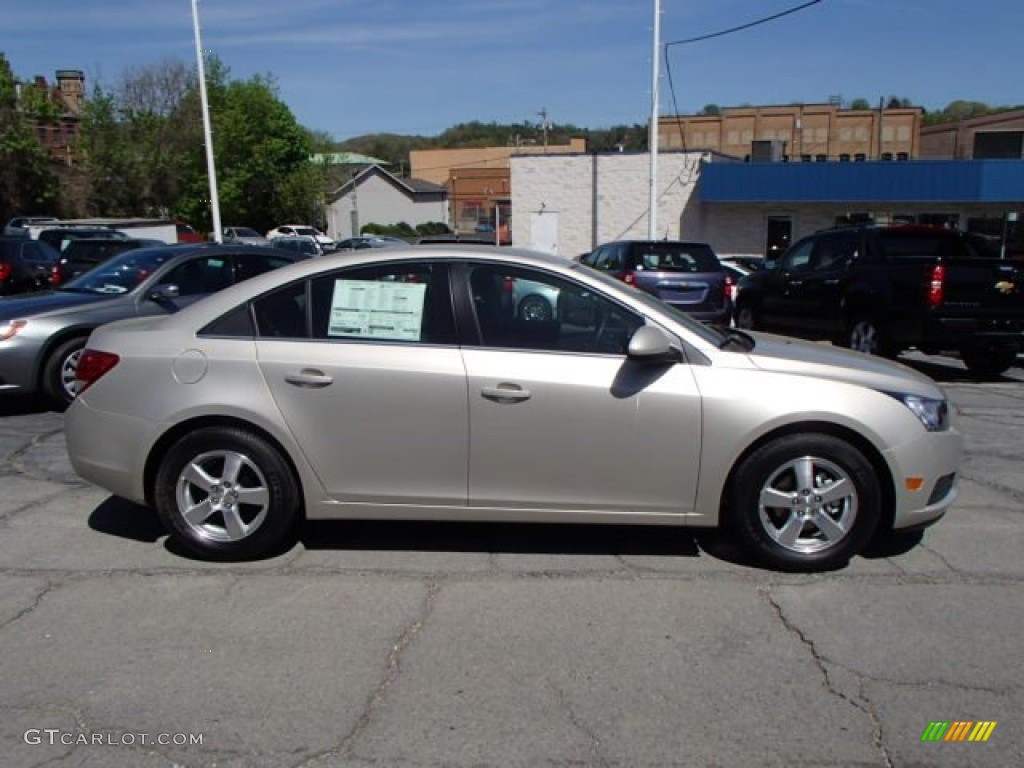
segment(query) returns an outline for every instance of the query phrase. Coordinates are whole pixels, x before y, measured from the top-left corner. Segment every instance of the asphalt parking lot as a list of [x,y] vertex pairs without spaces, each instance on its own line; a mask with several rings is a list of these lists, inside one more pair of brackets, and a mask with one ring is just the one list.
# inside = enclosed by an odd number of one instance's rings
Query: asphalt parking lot
[[[294,549],[267,561],[225,565],[192,561],[169,546],[154,515],[76,479],[66,461],[60,416],[25,400],[0,400],[0,736],[0,764],[12,766],[401,766],[624,766],[1008,766],[1024,764],[1024,601],[1021,590],[1024,575],[1024,368],[1018,366],[998,383],[974,383],[956,361],[911,362],[944,384],[956,405],[969,442],[959,501],[936,527],[874,549],[839,572],[814,576],[774,574],[752,566],[718,535],[649,528],[370,523],[306,524]],[[921,741],[933,721],[995,721],[987,742]]]

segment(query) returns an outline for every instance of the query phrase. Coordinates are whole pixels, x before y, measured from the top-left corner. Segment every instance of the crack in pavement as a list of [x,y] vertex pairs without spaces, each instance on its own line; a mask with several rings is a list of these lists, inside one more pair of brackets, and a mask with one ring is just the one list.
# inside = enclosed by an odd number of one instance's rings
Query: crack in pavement
[[831,694],[868,716],[872,727],[872,741],[887,768],[894,768],[894,763],[883,741],[881,721],[870,702],[860,691],[859,697],[863,701],[857,701],[838,689],[834,683],[824,657],[820,654],[813,641],[798,627],[787,618],[781,605],[771,593],[771,587],[759,588],[759,592],[764,598],[787,632],[795,636],[809,651],[822,677],[825,689]]
[[294,768],[304,768],[329,757],[349,753],[355,741],[367,727],[383,701],[388,690],[397,680],[401,673],[401,660],[404,653],[422,630],[432,614],[440,586],[435,580],[428,580],[425,585],[426,593],[420,613],[402,632],[393,644],[385,665],[383,677],[374,690],[368,697],[363,710],[353,726],[334,747],[306,757],[300,762]]
[[29,606],[15,614],[14,616],[0,623],[0,632],[27,616],[32,614],[39,606],[43,600],[50,592],[60,588],[63,584],[62,580],[56,581],[47,581],[46,585],[35,595],[32,602]]
[[0,527],[6,527],[9,521],[17,515],[39,505],[43,505],[48,503],[65,495],[71,494],[81,489],[77,487],[66,487],[53,493],[31,501],[8,511],[0,512]]
[[585,724],[578,716],[562,689],[558,687],[551,678],[545,678],[545,682],[554,695],[555,700],[567,713],[571,725],[585,737],[589,745],[589,750],[593,759],[586,761],[586,765],[598,765],[604,768],[609,768],[612,764],[605,754],[600,740],[594,731]]

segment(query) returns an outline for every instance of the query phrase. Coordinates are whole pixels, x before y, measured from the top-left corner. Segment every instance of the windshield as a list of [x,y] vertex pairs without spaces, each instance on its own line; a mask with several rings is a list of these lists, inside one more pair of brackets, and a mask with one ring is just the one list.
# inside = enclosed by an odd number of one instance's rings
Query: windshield
[[162,265],[181,252],[167,248],[145,248],[127,251],[104,262],[68,283],[59,290],[82,293],[107,294],[123,294],[132,290]]
[[234,232],[236,237],[250,237],[254,238],[261,237],[259,233],[252,229],[248,228],[235,228]]
[[294,232],[299,235],[310,236],[315,236],[319,233],[314,228],[310,227],[295,227]]
[[727,340],[728,336],[724,331],[703,323],[682,311],[633,286],[620,281],[601,271],[576,263],[573,268],[585,270],[587,275],[616,288],[629,291],[634,302],[644,307],[648,307],[666,314],[689,330],[719,348]]

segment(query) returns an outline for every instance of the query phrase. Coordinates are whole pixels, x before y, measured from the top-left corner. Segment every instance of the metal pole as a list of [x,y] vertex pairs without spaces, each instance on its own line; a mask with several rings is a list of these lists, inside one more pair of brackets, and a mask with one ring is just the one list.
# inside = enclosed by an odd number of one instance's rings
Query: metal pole
[[205,75],[204,61],[201,42],[198,9],[198,0],[192,0],[192,5],[200,96],[209,181],[213,233],[215,242],[222,243],[223,237],[220,214],[213,145]]
[[655,0],[654,7],[654,16],[652,58],[652,105],[649,130],[650,177],[649,196],[648,239],[656,240],[657,228],[657,175],[658,141],[659,90],[661,43],[660,42],[660,26],[661,4],[660,0]]

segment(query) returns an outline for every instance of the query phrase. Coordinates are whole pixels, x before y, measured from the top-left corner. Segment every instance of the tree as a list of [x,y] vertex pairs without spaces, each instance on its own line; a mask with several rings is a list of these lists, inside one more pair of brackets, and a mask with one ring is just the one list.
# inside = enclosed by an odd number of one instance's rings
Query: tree
[[704,115],[712,116],[716,116],[721,114],[721,108],[717,104],[711,103],[704,106],[699,114]]
[[863,98],[857,98],[852,101],[850,105],[850,109],[855,110],[868,110],[872,108],[870,103],[867,99]]
[[58,114],[45,93],[21,83],[16,79],[5,55],[0,52],[0,221],[21,213],[53,213],[59,191],[57,179],[50,169],[50,162],[45,150],[36,139],[30,119],[45,121],[53,119]]

